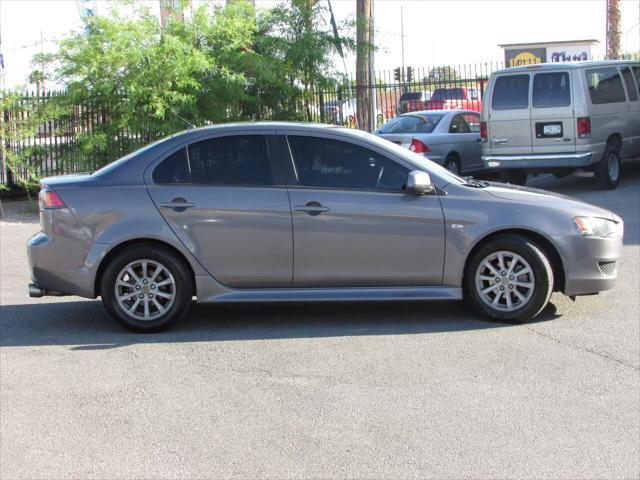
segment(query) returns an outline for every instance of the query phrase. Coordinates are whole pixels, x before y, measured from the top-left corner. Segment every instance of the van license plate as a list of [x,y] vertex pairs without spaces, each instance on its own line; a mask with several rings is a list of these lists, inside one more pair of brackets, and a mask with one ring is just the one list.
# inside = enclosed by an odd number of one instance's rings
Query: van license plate
[[549,135],[558,135],[562,133],[562,126],[557,124],[552,124],[548,125],[544,125],[544,127],[543,132],[545,136]]
[[562,122],[537,122],[535,125],[536,134],[536,138],[555,138],[562,137],[563,133]]

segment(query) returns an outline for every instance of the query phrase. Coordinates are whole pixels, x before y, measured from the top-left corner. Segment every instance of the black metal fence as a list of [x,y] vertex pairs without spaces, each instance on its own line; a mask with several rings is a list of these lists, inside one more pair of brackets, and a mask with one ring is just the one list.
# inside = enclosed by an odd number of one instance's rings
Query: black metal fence
[[[0,184],[12,186],[20,180],[94,170],[130,152],[138,146],[152,140],[145,137],[145,133],[127,128],[117,129],[108,142],[109,147],[84,141],[104,124],[110,122],[109,111],[97,100],[75,104],[63,114],[34,125],[29,136],[11,135],[21,122],[39,121],[33,114],[66,92],[48,92],[44,94],[25,93],[8,109],[3,112],[0,121],[4,122],[2,143],[8,155],[22,156],[22,162],[14,163],[15,167],[11,170],[7,155],[3,155],[0,173]],[[480,110],[487,81],[491,73],[504,67],[500,62],[414,68],[410,67],[376,72],[373,85],[356,85],[353,76],[344,76],[330,88],[303,90],[291,103],[295,108],[292,120],[339,124],[358,129],[356,96],[359,90],[367,89],[375,100],[375,123],[376,128],[399,114],[414,110],[462,108]],[[268,120],[274,118],[282,119],[282,115],[276,115],[265,108],[239,118],[235,117],[228,120]]]

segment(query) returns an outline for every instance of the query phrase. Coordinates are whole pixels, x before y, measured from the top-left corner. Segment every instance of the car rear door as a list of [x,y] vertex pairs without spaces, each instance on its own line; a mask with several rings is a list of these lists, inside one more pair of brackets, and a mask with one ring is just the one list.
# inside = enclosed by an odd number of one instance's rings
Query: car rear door
[[291,213],[284,178],[277,164],[276,146],[273,136],[250,133],[201,138],[179,148],[144,173],[149,193],[156,206],[174,233],[216,280],[230,287],[278,287],[291,285],[293,266],[292,260],[293,246]]
[[438,195],[418,195],[403,190],[410,168],[381,152],[373,150],[364,144],[319,134],[310,135],[291,132],[286,138],[295,166],[295,182],[289,188],[292,212],[294,239],[294,287],[382,286],[441,285],[444,259],[444,219]]
[[528,154],[532,152],[532,141],[530,123],[529,91],[531,76],[529,72],[517,72],[519,73],[499,74],[494,81],[488,108],[488,145],[491,155],[511,155]]
[[566,70],[533,72],[531,103],[531,121],[530,127],[533,149],[533,153],[539,154],[556,153],[573,153],[576,149],[576,123],[573,110],[570,72]]
[[481,159],[482,149],[482,144],[480,134],[480,114],[468,112],[468,113],[461,114],[468,128],[468,133],[464,133],[465,141],[465,156],[463,159],[463,170],[466,171],[478,170],[483,168],[483,164]]

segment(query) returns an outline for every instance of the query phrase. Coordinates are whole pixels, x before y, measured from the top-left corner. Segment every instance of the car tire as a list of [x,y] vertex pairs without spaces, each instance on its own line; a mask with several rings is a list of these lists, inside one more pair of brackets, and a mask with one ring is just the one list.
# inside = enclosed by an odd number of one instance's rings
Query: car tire
[[504,183],[508,183],[522,186],[526,184],[527,177],[527,173],[523,171],[519,170],[504,170],[499,172],[500,181]]
[[461,165],[461,161],[457,156],[453,155],[449,155],[445,161],[444,167],[452,173],[459,176],[462,174]]
[[621,163],[619,153],[616,147],[612,143],[608,143],[602,158],[598,163],[594,169],[599,188],[604,190],[615,189],[618,185],[621,172]]
[[161,331],[170,327],[186,315],[191,304],[193,295],[193,285],[191,272],[185,262],[170,250],[151,244],[140,244],[128,248],[117,254],[107,265],[100,281],[100,292],[104,306],[110,315],[120,324],[131,331],[139,333],[148,333]]
[[[464,298],[475,311],[484,317],[496,321],[514,323],[524,322],[537,316],[546,306],[553,291],[554,276],[551,264],[541,248],[529,239],[518,235],[502,235],[492,239],[476,251],[467,263],[463,282]],[[488,268],[487,263],[495,270]]]

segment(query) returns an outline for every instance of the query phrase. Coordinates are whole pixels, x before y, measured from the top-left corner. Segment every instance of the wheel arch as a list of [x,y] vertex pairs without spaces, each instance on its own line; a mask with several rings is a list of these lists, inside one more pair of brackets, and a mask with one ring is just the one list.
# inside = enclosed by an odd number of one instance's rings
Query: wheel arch
[[194,295],[197,295],[196,288],[195,273],[192,265],[181,251],[169,243],[153,238],[137,238],[124,241],[112,247],[104,256],[101,260],[96,271],[94,282],[94,297],[100,296],[100,285],[104,271],[111,260],[124,250],[132,246],[139,245],[151,245],[165,249],[176,255],[179,259],[183,261],[190,273]]
[[535,231],[523,228],[508,228],[487,233],[476,242],[469,251],[465,260],[463,272],[463,278],[466,273],[467,267],[476,252],[492,240],[497,237],[504,235],[516,235],[524,237],[534,242],[544,253],[551,264],[554,277],[554,291],[564,291],[565,285],[565,273],[563,261],[555,245],[547,238],[543,235]]
[[621,149],[622,145],[622,136],[618,133],[612,133],[607,139],[607,143],[605,144],[614,146],[619,154],[620,154]]

